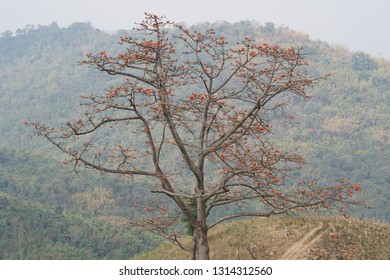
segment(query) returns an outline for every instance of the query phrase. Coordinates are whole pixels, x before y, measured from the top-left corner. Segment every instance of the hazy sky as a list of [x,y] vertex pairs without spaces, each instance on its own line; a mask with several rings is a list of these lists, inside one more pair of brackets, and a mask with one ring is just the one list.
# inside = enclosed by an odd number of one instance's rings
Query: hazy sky
[[198,22],[223,20],[233,22],[244,20],[256,20],[262,23],[271,21],[278,25],[284,25],[295,30],[307,33],[314,39],[321,39],[333,44],[341,44],[353,50],[362,50],[375,55],[381,55],[390,59],[390,0],[252,0],[159,0],[30,0],[0,0],[0,33],[9,30],[14,31],[18,28],[24,28],[27,24],[46,25],[56,21],[60,26],[67,26],[74,22],[91,22],[94,27],[105,30],[129,29],[133,23],[142,19],[145,11],[157,13],[177,22],[185,22],[189,24]]

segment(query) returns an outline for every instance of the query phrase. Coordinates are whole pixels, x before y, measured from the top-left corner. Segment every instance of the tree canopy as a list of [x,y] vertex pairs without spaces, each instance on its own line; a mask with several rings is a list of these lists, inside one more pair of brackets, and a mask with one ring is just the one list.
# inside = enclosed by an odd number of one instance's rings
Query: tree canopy
[[[351,198],[361,187],[344,179],[339,180],[339,184],[321,187],[313,180],[303,180],[293,183],[287,179],[293,171],[300,169],[304,161],[300,155],[277,149],[267,136],[273,131],[269,118],[276,113],[280,118],[293,119],[284,112],[290,97],[308,98],[307,90],[325,77],[309,77],[307,70],[308,62],[304,57],[300,48],[270,45],[247,36],[236,42],[228,42],[224,36],[210,29],[204,31],[192,30],[153,14],[147,14],[136,30],[136,36],[123,35],[119,41],[124,51],[114,55],[103,49],[96,54],[88,53],[82,64],[93,65],[99,70],[108,74],[125,78],[120,84],[110,88],[102,95],[82,95],[85,116],[56,129],[39,122],[33,123],[37,132],[69,157],[68,163],[72,162],[75,167],[84,166],[106,173],[151,177],[156,185],[148,191],[169,197],[194,229],[194,242],[192,248],[186,248],[180,241],[174,224],[180,221],[179,216],[170,214],[159,197],[142,206],[146,214],[139,224],[173,242],[182,248],[193,251],[193,259],[208,259],[209,253],[207,231],[218,223],[235,218],[253,216],[267,216],[312,210],[332,209],[345,213],[345,203],[358,204],[362,203]],[[232,209],[230,213],[210,222],[208,218],[215,208],[228,206]],[[137,135],[136,140],[139,145],[125,140],[129,134]],[[101,141],[101,135],[111,135],[110,141]],[[249,211],[244,208],[248,203],[256,206]]]

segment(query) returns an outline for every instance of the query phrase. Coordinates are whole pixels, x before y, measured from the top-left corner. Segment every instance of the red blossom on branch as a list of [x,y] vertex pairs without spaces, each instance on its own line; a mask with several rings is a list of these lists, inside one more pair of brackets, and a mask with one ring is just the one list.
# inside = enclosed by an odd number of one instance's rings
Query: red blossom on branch
[[[286,179],[291,171],[300,169],[305,160],[300,155],[276,149],[267,137],[272,129],[268,120],[268,113],[286,105],[284,96],[295,95],[308,98],[307,90],[325,77],[309,78],[304,70],[307,63],[299,48],[284,48],[267,44],[248,37],[234,45],[212,30],[195,31],[153,14],[146,14],[145,18],[136,29],[140,37],[122,36],[119,41],[125,50],[114,56],[103,50],[95,54],[88,53],[81,64],[92,65],[102,72],[123,77],[125,81],[100,96],[80,96],[86,109],[83,117],[55,131],[41,123],[34,123],[37,133],[44,137],[64,153],[69,155],[76,167],[81,165],[104,172],[132,176],[145,176],[155,179],[156,187],[151,193],[165,195],[176,205],[179,212],[171,216],[159,200],[143,206],[145,216],[142,223],[137,223],[166,238],[184,249],[173,226],[183,216],[195,230],[193,252],[194,258],[208,258],[207,230],[222,222],[239,217],[268,216],[309,210],[333,209],[345,213],[344,203],[360,203],[349,198],[361,187],[342,180],[338,186],[318,187],[315,182],[303,182],[292,188],[286,186]],[[236,210],[232,213],[210,223],[207,219],[215,208],[223,206]],[[143,144],[136,149],[128,143],[115,143],[116,139],[127,140],[131,133]],[[108,127],[114,137],[104,145],[100,145],[98,136],[104,134]],[[244,210],[254,203],[262,206],[259,211]],[[166,164],[167,159],[175,158],[175,163]],[[134,207],[142,207],[135,202]]]

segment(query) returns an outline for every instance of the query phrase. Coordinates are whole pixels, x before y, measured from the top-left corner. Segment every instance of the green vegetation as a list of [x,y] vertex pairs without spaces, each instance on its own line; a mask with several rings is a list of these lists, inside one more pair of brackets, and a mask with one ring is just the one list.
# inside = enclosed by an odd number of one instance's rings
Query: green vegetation
[[[151,249],[162,242],[123,223],[123,219],[138,217],[143,209],[130,207],[129,201],[139,203],[156,198],[146,190],[153,183],[120,177],[104,176],[86,169],[75,174],[71,165],[64,166],[56,160],[59,155],[50,147],[31,136],[32,132],[22,122],[41,121],[55,126],[78,116],[79,95],[98,94],[115,82],[116,77],[108,77],[92,69],[76,66],[87,51],[116,48],[113,43],[120,36],[106,34],[84,23],[76,23],[67,28],[60,28],[55,24],[22,30],[17,36],[4,36],[0,38],[0,109],[2,116],[0,123],[0,259],[69,259],[130,258],[142,251]],[[303,155],[309,164],[296,178],[311,174],[325,183],[332,183],[335,178],[347,178],[364,186],[363,197],[373,209],[350,209],[353,216],[390,222],[390,85],[390,61],[360,53],[353,53],[341,47],[333,47],[324,42],[310,40],[308,36],[268,22],[265,26],[243,20],[237,23],[199,24],[197,28],[213,28],[232,42],[249,34],[261,41],[288,46],[301,46],[311,64],[309,72],[315,76],[331,73],[331,77],[313,90],[313,97],[308,103],[292,97],[288,112],[279,112],[291,116],[289,123],[285,123],[276,115],[272,117],[276,143],[282,148]],[[253,237],[233,232],[250,231],[249,222],[240,222],[223,225],[214,229],[229,233],[223,239],[229,246],[219,244],[214,248],[224,248],[231,251],[216,250],[212,258],[252,258],[251,253],[257,258],[279,258],[291,240],[317,226],[305,220],[293,219],[292,224],[304,221],[290,239],[282,238],[283,244],[276,245],[280,252],[271,247],[253,252]],[[357,244],[358,258],[389,258],[388,245],[380,242],[389,234],[386,226],[353,220],[353,225],[343,222],[334,226],[323,222],[327,230],[350,232],[355,226],[358,233],[351,232]],[[313,258],[319,258],[325,246],[318,243],[319,248],[313,247]],[[110,135],[103,135],[101,141],[110,142]],[[167,254],[172,249],[163,253],[173,259],[177,253]],[[280,219],[278,223],[288,223],[289,219]],[[278,220],[264,220],[271,224]],[[170,165],[175,159],[166,160]],[[285,227],[280,226],[280,235]],[[265,244],[254,244],[259,248]]]
[[65,215],[48,210],[41,205],[17,198],[0,191],[0,209],[1,213],[0,220],[0,259],[127,259],[148,248],[154,248],[159,241],[155,237],[144,233],[140,234],[140,230],[133,228],[126,223],[109,218],[88,218],[78,215]]

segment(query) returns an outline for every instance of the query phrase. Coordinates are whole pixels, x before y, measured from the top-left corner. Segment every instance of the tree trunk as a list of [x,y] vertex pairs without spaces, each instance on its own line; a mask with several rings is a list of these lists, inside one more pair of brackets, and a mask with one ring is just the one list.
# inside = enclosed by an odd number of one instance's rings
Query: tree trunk
[[192,252],[191,258],[192,260],[196,260],[196,235],[194,230],[193,243],[192,251],[191,254]]
[[195,232],[194,246],[195,248],[195,256],[196,260],[209,260],[209,246],[208,242],[207,229],[203,228],[197,228]]
[[206,205],[204,201],[198,197],[197,202],[197,218],[198,222],[197,226],[194,230],[194,253],[196,260],[209,260],[209,255],[208,232],[208,228],[206,222]]

